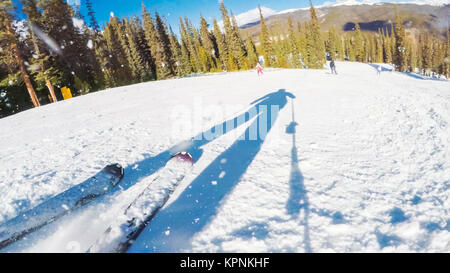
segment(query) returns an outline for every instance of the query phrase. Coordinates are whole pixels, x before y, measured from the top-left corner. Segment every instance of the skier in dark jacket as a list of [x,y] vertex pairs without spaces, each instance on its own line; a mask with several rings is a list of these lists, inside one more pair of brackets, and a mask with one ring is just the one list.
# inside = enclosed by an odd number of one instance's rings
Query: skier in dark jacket
[[331,72],[332,74],[336,74],[337,76],[336,66],[334,61],[333,59],[330,63]]

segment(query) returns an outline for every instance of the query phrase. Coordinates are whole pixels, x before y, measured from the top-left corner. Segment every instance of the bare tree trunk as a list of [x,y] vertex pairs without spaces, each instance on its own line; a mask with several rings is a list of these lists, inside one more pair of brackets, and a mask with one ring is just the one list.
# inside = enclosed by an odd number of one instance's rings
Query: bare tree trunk
[[49,79],[46,79],[46,86],[48,87],[51,97],[53,101],[53,102],[57,102],[57,98],[54,90],[54,86],[51,83]]
[[37,97],[29,76],[26,70],[21,57],[20,56],[20,52],[17,46],[18,45],[13,45],[15,49],[14,48],[16,60],[18,62],[20,70],[29,94],[33,103],[34,107],[39,107],[40,105],[39,101]]
[[[46,85],[49,90],[51,97],[52,102],[57,102],[57,99],[55,93],[54,88],[50,80],[46,77],[45,76]],[[39,47],[37,43],[36,36],[35,36],[33,28],[30,22],[30,27],[29,27],[31,34],[32,40],[35,50],[36,54],[40,57],[40,51]],[[44,63],[42,60],[40,66],[41,71],[45,71]]]
[[14,34],[11,29],[11,27],[8,21],[7,21],[5,25],[6,25],[6,33],[12,37],[14,37],[12,40],[12,45],[13,53],[17,63],[18,63],[20,71],[31,99],[34,106],[35,107],[39,107],[40,105],[39,101],[37,97],[29,76],[24,65],[23,60],[21,56],[19,47],[17,43],[17,39],[16,39]]

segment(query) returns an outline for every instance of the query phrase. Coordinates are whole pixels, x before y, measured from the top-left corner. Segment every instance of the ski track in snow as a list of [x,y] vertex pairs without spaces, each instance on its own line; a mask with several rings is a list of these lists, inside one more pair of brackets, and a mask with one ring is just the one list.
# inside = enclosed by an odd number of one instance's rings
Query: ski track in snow
[[[125,168],[125,178],[113,192],[29,235],[24,239],[6,248],[1,252],[84,252],[99,238],[110,224],[158,174],[169,149],[200,132],[248,110],[251,102],[268,95],[267,104],[282,104],[281,110],[265,141],[236,141],[252,121],[212,141],[199,145],[198,160],[166,205],[155,217],[131,248],[131,252],[443,252],[450,252],[450,84],[446,81],[419,79],[413,75],[385,71],[378,78],[374,68],[366,64],[354,63],[336,63],[339,75],[335,76],[324,70],[267,70],[262,78],[252,71],[146,83],[103,91],[31,110],[0,120],[0,156],[2,164],[0,171],[0,224],[85,180],[110,163],[120,162]],[[203,126],[194,128],[187,134],[172,134],[173,124],[189,119],[199,103],[207,113],[208,106],[215,105],[221,109],[231,105],[236,110],[224,115],[212,114],[203,116]],[[276,92],[281,89],[294,96],[282,99]]]

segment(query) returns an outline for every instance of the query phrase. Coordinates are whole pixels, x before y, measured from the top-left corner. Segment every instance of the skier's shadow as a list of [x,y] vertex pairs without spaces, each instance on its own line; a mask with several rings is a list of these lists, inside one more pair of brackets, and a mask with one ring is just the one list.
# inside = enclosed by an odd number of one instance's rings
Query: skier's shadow
[[[153,218],[146,230],[142,233],[130,250],[138,252],[146,251],[155,252],[178,252],[188,248],[191,240],[195,234],[203,229],[217,212],[220,203],[239,181],[260,150],[265,140],[265,133],[269,133],[278,117],[279,112],[287,105],[287,97],[296,98],[293,94],[281,89],[276,92],[267,95],[251,103],[252,107],[243,114],[220,124],[200,134],[188,142],[179,144],[155,158],[162,158],[184,148],[195,157],[201,154],[201,147],[219,137],[244,124],[241,120],[249,121],[255,118],[241,137],[204,169],[180,195],[177,200],[161,211]],[[258,136],[253,140],[252,135],[256,131]],[[249,110],[258,109],[257,114]],[[230,123],[236,125],[230,127]],[[209,135],[208,139],[204,135]]]
[[309,228],[308,220],[309,216],[309,203],[306,189],[304,183],[304,178],[299,167],[298,151],[296,145],[296,128],[298,124],[295,120],[294,106],[294,102],[292,100],[292,121],[286,130],[286,133],[292,135],[291,169],[289,182],[290,186],[290,195],[286,204],[286,209],[289,215],[291,215],[294,219],[298,219],[302,210],[303,210],[303,220],[302,222],[304,226],[304,240],[305,252],[309,253],[313,252],[312,251],[310,243]]

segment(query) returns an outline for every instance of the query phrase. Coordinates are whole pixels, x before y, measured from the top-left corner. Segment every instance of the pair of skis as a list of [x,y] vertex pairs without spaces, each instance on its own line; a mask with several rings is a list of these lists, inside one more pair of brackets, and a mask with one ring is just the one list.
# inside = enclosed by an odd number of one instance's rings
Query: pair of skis
[[129,249],[147,225],[154,217],[160,209],[164,207],[173,192],[178,185],[184,178],[193,165],[194,161],[192,157],[189,153],[179,153],[171,158],[162,171],[158,175],[136,198],[127,208],[124,213],[116,219],[104,233],[102,237],[97,240],[88,250],[88,252],[117,253],[124,253]]
[[[193,164],[194,160],[189,153],[179,153],[172,157],[160,173],[127,208],[123,215],[119,216],[96,243],[89,248],[89,252],[126,252],[145,227],[170,198],[171,194]],[[119,184],[124,176],[124,170],[120,164],[113,164],[107,166],[94,176],[82,183],[32,209],[0,225],[0,250],[14,243],[44,226],[53,222],[74,210],[88,204],[98,197],[109,192]]]

